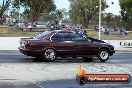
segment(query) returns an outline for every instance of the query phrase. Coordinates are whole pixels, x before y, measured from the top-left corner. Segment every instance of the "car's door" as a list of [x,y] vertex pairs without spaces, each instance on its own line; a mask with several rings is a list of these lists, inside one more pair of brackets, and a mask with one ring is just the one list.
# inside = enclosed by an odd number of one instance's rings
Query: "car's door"
[[69,33],[56,33],[58,34],[54,34],[51,39],[52,39],[53,45],[57,52],[62,55],[74,55],[76,50],[75,49],[75,43],[72,41],[71,41]]
[[77,54],[80,55],[88,55],[93,53],[94,52],[93,49],[95,47],[92,46],[92,42],[86,38],[80,35],[81,34],[71,33],[70,36],[71,36],[71,40],[75,42],[76,46]]

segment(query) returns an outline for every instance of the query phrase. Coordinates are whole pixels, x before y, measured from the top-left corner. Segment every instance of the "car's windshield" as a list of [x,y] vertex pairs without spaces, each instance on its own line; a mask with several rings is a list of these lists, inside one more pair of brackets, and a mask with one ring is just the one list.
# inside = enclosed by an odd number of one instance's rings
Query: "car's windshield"
[[40,40],[51,33],[50,31],[45,31],[47,32],[43,32],[39,34],[32,38]]

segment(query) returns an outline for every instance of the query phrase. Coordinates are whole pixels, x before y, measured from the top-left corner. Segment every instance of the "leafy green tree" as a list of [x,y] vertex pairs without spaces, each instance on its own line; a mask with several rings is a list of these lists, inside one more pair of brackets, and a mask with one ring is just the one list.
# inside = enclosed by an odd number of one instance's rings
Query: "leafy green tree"
[[[82,26],[88,27],[89,24],[92,18],[98,15],[99,11],[99,0],[69,0],[71,4],[70,5],[70,12],[69,10],[70,17],[74,24],[75,22],[76,24],[79,23],[80,25],[80,23],[84,25]],[[109,6],[106,5],[106,1],[104,0],[102,0],[102,8],[101,6],[102,11]]]
[[50,13],[42,13],[41,15],[41,19],[44,19],[52,21],[58,20],[62,20],[63,16],[63,12],[61,10],[57,9],[55,10]]
[[62,11],[57,9],[55,12],[56,17],[59,21],[60,20],[63,18],[63,14]]
[[68,11],[64,8],[59,10],[63,13],[62,14],[63,20],[62,18],[63,22],[64,22],[68,23],[69,21],[69,15]]
[[0,7],[0,19],[4,13],[8,8],[11,2],[11,0],[3,0],[2,5]]
[[23,16],[25,20],[30,20],[30,10],[29,9],[25,9],[23,13],[24,16]]
[[24,15],[25,13],[26,17],[29,17],[29,20],[34,22],[38,20],[39,20],[40,17],[42,13],[49,13],[54,10],[56,9],[56,7],[53,0],[14,0],[13,2],[13,6],[19,9],[21,7],[19,5],[23,6],[25,8]]
[[14,18],[18,18],[19,14],[19,13],[16,9],[12,9],[14,10],[10,11],[10,16]]
[[121,15],[123,19],[125,27],[127,28],[125,29],[131,29],[132,25],[131,27],[132,21],[132,0],[119,0],[121,9]]
[[68,11],[67,13],[66,9],[56,9],[56,10],[51,12],[50,14],[48,13],[43,13],[41,17],[41,19],[46,19],[52,21],[59,21],[60,20],[64,22],[68,22]]
[[105,17],[104,18],[105,23],[106,21],[107,26],[115,28],[121,26],[122,26],[122,17],[119,15],[115,15],[111,13],[107,13]]

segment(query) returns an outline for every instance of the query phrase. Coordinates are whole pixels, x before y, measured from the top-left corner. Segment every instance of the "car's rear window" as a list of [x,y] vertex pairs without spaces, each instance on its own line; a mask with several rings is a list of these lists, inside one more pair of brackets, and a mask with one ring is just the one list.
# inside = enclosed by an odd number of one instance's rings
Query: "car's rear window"
[[51,33],[50,31],[45,31],[47,32],[43,32],[39,34],[32,38],[40,40],[43,39],[43,38]]

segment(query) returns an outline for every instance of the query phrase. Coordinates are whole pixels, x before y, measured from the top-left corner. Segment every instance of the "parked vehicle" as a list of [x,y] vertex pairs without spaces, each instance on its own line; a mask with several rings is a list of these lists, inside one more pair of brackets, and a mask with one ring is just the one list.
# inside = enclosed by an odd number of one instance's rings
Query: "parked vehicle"
[[[109,33],[110,32],[108,27],[103,27],[103,25],[100,29],[100,30],[103,34],[108,35]],[[95,26],[95,30],[98,31],[99,31],[99,27],[97,26]]]
[[[103,34],[108,35],[108,34],[113,33],[121,35],[128,35],[128,33],[124,27],[116,27],[116,28],[104,26],[105,27],[101,27],[101,30],[100,30]],[[99,27],[97,26],[95,26],[95,30],[98,31],[99,31]]]
[[128,33],[124,27],[117,27],[116,29],[118,33],[118,34],[123,35],[127,35]]
[[30,38],[21,38],[20,43],[19,51],[24,54],[30,56],[36,57],[36,59],[41,59],[45,61],[55,61],[59,55],[59,57],[66,57],[68,56],[75,57],[80,57],[87,58],[95,56],[102,62],[104,62],[108,60],[110,55],[111,56],[115,53],[114,48],[113,46],[106,43],[100,40],[95,39],[90,37],[86,37],[74,32],[65,30],[55,30],[53,31],[49,31],[43,32],[34,37]]
[[37,28],[47,28],[47,22],[44,22],[38,21],[36,25]]

